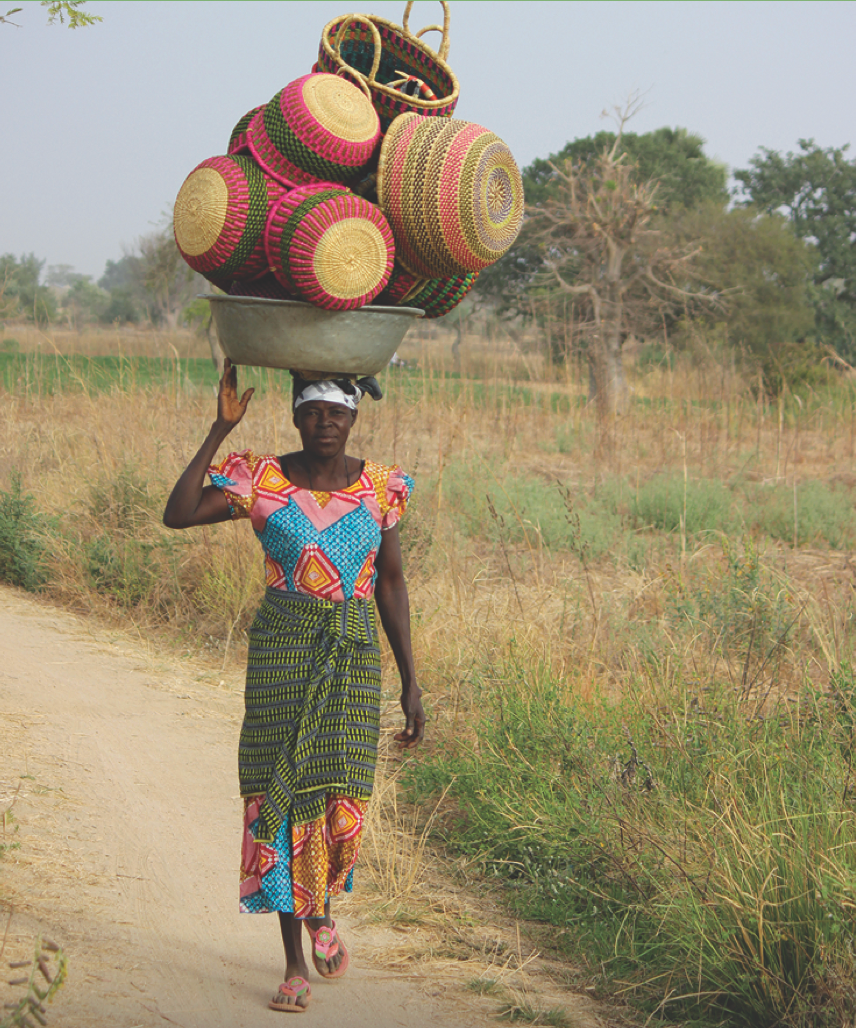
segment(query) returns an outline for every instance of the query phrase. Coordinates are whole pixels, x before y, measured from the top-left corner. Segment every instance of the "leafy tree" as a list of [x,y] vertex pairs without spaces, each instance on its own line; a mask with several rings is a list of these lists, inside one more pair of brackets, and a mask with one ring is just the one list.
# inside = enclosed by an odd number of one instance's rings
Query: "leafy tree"
[[108,323],[139,322],[147,305],[141,283],[140,257],[133,254],[126,254],[117,261],[107,260],[104,273],[98,282],[98,286],[109,293],[110,299],[101,319]]
[[135,266],[138,283],[146,299],[150,320],[164,322],[169,328],[176,329],[182,309],[191,301],[199,290],[200,277],[184,261],[176,244],[171,226],[141,237],[138,242],[138,261]]
[[107,304],[101,315],[101,320],[106,323],[135,323],[141,320],[141,313],[133,290],[127,286],[121,286],[110,291]]
[[63,298],[63,307],[69,317],[76,325],[103,320],[108,307],[111,302],[111,295],[93,283],[88,276],[78,276],[73,282]]
[[[604,132],[571,141],[557,154],[545,159],[538,158],[522,172],[527,209],[542,205],[561,187],[561,179],[555,169],[571,162],[580,173],[595,167],[604,152],[610,151],[618,144],[618,153],[624,154],[634,184],[657,184],[655,208],[662,212],[712,203],[724,206],[728,200],[725,167],[713,161],[703,153],[704,139],[684,129],[664,127],[645,134]],[[481,273],[476,288],[478,294],[496,303],[500,312],[510,315],[532,314],[529,286],[540,266],[540,258],[525,231],[506,256]]]
[[[679,206],[689,208],[705,203],[716,202],[724,206],[729,200],[726,186],[727,172],[725,167],[709,159],[703,152],[704,139],[684,129],[664,127],[645,134],[621,133],[620,151],[635,168],[634,177],[638,183],[656,182],[658,186],[656,204],[661,211]],[[526,200],[529,205],[542,204],[548,197],[557,180],[553,165],[560,165],[570,159],[577,165],[592,165],[597,163],[604,151],[612,150],[618,137],[615,132],[603,131],[595,135],[568,142],[562,150],[546,159],[536,159],[523,173]]]
[[139,279],[140,275],[139,268],[139,257],[132,254],[126,254],[117,261],[110,260],[106,262],[104,273],[98,282],[99,286],[109,292],[121,287],[132,287]]
[[735,178],[741,183],[743,200],[767,211],[783,211],[789,219],[796,235],[813,246],[818,258],[813,277],[812,298],[818,332],[842,355],[852,361],[856,360],[856,159],[847,160],[847,147],[822,149],[812,139],[799,141],[800,152],[783,154],[764,148],[750,160],[750,168],[735,172]]
[[22,316],[41,324],[53,319],[56,314],[56,303],[53,293],[47,286],[39,284],[44,261],[39,261],[32,252],[17,259],[11,254],[0,255],[0,289],[3,293],[5,316],[9,317]]
[[118,261],[108,260],[98,285],[110,294],[110,301],[103,316],[106,321],[138,321],[143,314],[150,321],[177,328],[184,310],[204,287],[204,282],[182,259],[175,242],[171,227],[163,227],[140,238],[133,253],[126,254]]
[[61,264],[48,266],[45,275],[45,284],[50,287],[55,288],[69,287],[79,280],[88,278],[89,277],[75,271],[72,265]]
[[[695,259],[695,272],[714,292],[728,299],[727,308],[706,312],[700,319],[702,326],[719,325],[729,346],[739,350],[751,372],[762,371],[768,389],[776,393],[783,383],[806,375],[804,364],[816,362],[817,348],[812,338],[814,315],[809,291],[816,264],[816,252],[796,236],[787,220],[782,215],[762,213],[749,207],[726,210],[713,203],[691,211],[682,211],[668,219],[663,229],[677,245],[701,239],[701,248]],[[691,331],[675,333],[678,344],[691,333],[692,326],[683,326]]]

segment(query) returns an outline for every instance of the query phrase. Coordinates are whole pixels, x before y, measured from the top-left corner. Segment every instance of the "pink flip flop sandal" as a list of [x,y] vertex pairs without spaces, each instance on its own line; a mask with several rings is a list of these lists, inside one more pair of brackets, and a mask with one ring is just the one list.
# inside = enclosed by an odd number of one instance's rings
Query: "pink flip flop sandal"
[[[310,984],[303,977],[295,976],[279,986],[278,993],[268,1004],[270,1009],[283,1012],[304,1012],[308,1006],[311,994]],[[301,1005],[297,1003],[298,998],[305,997],[305,1002]]]
[[[329,927],[323,925],[314,932],[305,921],[304,923],[312,939],[312,955],[313,963],[317,972],[321,977],[329,979],[341,977],[346,971],[349,964],[349,954],[338,935],[335,922]],[[338,968],[333,972],[328,971],[326,962],[338,953],[342,949],[342,960]]]

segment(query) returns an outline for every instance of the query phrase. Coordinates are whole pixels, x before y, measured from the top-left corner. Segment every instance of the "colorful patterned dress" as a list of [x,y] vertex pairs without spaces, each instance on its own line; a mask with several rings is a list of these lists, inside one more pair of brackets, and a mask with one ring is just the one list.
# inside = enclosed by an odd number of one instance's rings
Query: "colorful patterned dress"
[[380,666],[373,606],[369,603],[376,577],[375,562],[383,531],[395,525],[404,512],[414,482],[399,468],[365,462],[358,481],[335,493],[312,491],[291,484],[275,455],[256,456],[250,450],[231,454],[209,471],[213,483],[225,492],[234,518],[249,518],[264,550],[267,590],[250,632],[244,718],[239,747],[239,779],[245,806],[240,896],[243,912],[287,911],[302,917],[323,916],[325,899],[351,889],[366,805],[372,790],[379,728]]

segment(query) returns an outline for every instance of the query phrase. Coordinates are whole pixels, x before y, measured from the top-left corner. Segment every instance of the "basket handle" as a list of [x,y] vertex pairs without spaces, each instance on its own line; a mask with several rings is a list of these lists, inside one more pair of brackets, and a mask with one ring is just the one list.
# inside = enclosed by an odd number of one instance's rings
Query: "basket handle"
[[[450,23],[450,12],[447,0],[440,0],[444,15],[443,25],[434,25],[426,26],[415,34],[415,38],[420,39],[426,32],[437,31],[443,33],[440,46],[436,52],[441,61],[447,61],[450,45],[449,31]],[[406,5],[403,20],[403,30],[405,35],[413,36],[409,28],[409,19],[414,0],[409,0]]]
[[340,66],[335,75],[343,77],[347,81],[359,87],[364,93],[371,103],[372,95],[369,87],[363,74],[349,66]]
[[[363,87],[369,96],[367,83],[372,86],[375,82],[377,73],[379,69],[382,50],[382,43],[380,33],[376,25],[368,18],[352,14],[345,16],[341,23],[334,42],[333,48],[341,65],[338,74],[348,71],[354,78],[363,79]],[[341,45],[346,29],[354,22],[366,25],[370,28],[374,43],[374,53],[372,65],[368,76],[351,67],[344,59],[341,54]]]

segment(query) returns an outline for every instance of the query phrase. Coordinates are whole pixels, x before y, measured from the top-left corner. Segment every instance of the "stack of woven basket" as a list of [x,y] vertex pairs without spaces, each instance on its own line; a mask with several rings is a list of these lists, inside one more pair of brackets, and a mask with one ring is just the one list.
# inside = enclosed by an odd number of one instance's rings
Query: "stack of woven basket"
[[[412,3],[406,4],[403,27],[367,14],[336,18],[323,29],[318,61],[311,72],[284,87],[266,104],[247,113],[233,129],[226,155],[205,159],[186,179],[175,202],[174,226],[177,244],[186,262],[222,290],[237,295],[303,300],[328,310],[346,310],[372,303],[420,307],[428,318],[446,314],[467,295],[480,271],[506,254],[521,228],[524,189],[510,149],[495,135],[479,125],[452,118],[459,95],[458,81],[446,62],[449,46],[449,8],[444,2],[444,23],[411,34],[408,23]],[[423,34],[432,30],[443,32],[437,53],[420,40]]]

